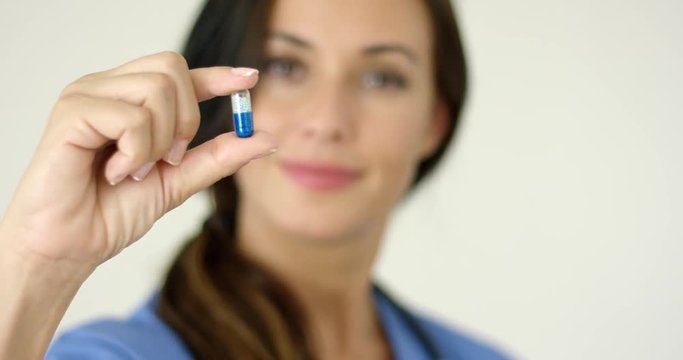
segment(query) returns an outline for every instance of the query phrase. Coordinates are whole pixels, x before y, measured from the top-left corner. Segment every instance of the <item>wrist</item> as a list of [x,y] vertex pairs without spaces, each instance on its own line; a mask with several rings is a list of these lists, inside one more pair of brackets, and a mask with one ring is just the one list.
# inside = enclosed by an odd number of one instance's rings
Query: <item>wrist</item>
[[0,263],[4,268],[3,270],[8,271],[20,277],[22,274],[37,280],[43,278],[60,283],[82,283],[96,268],[97,264],[65,258],[52,258],[32,249],[28,245],[31,241],[18,231],[10,231],[10,227],[3,221],[0,225]]
[[63,259],[50,259],[31,251],[22,245],[22,241],[0,224],[0,309],[3,315],[3,320],[0,324],[0,358],[42,358],[51,339],[68,306],[82,284],[94,268]]

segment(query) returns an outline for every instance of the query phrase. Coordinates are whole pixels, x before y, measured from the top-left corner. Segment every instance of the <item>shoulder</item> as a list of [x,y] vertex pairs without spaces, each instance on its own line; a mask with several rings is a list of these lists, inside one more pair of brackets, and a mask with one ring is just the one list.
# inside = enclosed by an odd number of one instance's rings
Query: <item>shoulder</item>
[[59,335],[51,345],[45,359],[50,360],[75,359],[192,359],[191,355],[177,335],[159,317],[155,311],[156,297],[152,297],[130,317],[126,319],[107,319],[95,321],[69,330]]
[[510,360],[514,359],[510,355],[506,354],[495,346],[461,330],[449,326],[439,321],[423,315],[417,315],[417,320],[423,329],[428,333],[440,350],[446,359],[475,360]]

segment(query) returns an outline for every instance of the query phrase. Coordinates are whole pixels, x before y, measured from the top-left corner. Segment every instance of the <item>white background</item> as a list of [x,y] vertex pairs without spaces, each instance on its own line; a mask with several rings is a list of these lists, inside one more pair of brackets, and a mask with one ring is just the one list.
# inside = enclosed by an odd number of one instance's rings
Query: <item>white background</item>
[[[436,176],[398,210],[377,268],[379,276],[408,302],[467,331],[491,341],[524,359],[675,359],[683,357],[683,212],[682,167],[683,104],[683,1],[578,0],[460,1],[458,7],[471,70],[471,91],[458,144]],[[5,209],[39,138],[47,116],[61,88],[80,75],[112,67],[136,57],[164,50],[179,50],[200,1],[44,1],[0,2],[0,165],[0,210]],[[157,286],[177,246],[197,229],[208,208],[203,194],[163,218],[143,240],[100,268],[83,287],[63,321],[62,328],[99,316],[126,314]]]

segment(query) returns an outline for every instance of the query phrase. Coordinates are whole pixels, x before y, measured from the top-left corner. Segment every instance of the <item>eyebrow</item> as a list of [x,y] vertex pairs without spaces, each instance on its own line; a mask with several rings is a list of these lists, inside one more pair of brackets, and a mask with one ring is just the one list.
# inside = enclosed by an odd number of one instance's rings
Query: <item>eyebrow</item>
[[395,44],[377,44],[364,49],[363,53],[367,55],[374,55],[389,54],[393,53],[405,56],[409,61],[413,63],[417,63],[418,57],[413,51],[406,47],[401,45]]
[[306,40],[296,35],[288,33],[282,32],[278,32],[270,35],[270,38],[273,39],[282,40],[296,46],[308,49],[312,49],[313,45]]
[[[405,46],[398,44],[386,43],[388,44],[376,44],[363,49],[362,54],[369,56],[375,56],[385,54],[397,54],[403,56],[412,63],[418,63],[418,58],[417,54]],[[281,40],[289,43],[295,46],[307,49],[313,49],[314,47],[312,43],[294,34],[283,32],[277,32],[270,35],[270,39]]]

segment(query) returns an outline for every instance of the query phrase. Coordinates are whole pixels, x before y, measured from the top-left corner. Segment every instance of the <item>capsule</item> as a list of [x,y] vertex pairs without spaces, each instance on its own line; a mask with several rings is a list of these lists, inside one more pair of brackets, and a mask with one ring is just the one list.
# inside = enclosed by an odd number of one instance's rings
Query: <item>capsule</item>
[[243,138],[252,136],[253,132],[253,127],[252,110],[250,94],[249,90],[244,90],[231,94],[231,100],[233,115],[233,119],[234,129],[238,137]]

